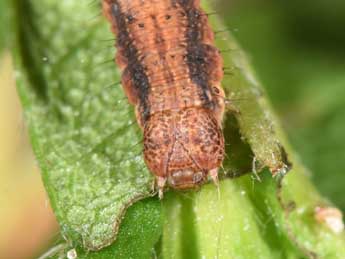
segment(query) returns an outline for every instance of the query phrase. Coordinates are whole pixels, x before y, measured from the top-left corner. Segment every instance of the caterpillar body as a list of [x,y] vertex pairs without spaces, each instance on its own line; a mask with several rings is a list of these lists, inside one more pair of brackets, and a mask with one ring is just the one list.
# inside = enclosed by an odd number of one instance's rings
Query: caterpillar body
[[130,103],[135,106],[137,120],[143,132],[144,140],[144,160],[150,171],[155,175],[160,197],[166,184],[175,189],[185,189],[197,187],[204,183],[210,177],[217,183],[218,169],[221,165],[224,158],[224,139],[221,126],[224,110],[224,92],[221,86],[221,81],[223,77],[223,62],[219,51],[214,45],[214,34],[208,22],[208,18],[205,12],[201,9],[199,0],[103,0],[103,13],[111,23],[112,29],[117,38],[116,45],[117,50],[116,61],[122,72],[122,85]]

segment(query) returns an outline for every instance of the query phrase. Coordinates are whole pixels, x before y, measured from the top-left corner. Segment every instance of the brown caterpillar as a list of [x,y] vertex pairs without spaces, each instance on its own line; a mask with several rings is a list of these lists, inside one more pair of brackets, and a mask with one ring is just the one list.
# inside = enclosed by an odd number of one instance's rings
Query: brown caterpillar
[[103,13],[111,23],[113,31],[117,37],[117,51],[116,62],[123,72],[122,77],[122,85],[130,103],[135,106],[137,120],[144,133],[144,159],[149,169],[156,177],[156,182],[161,198],[166,183],[171,187],[177,189],[184,189],[196,187],[205,182],[209,176],[217,183],[218,168],[222,163],[224,156],[224,140],[221,126],[224,110],[224,93],[220,83],[223,77],[223,62],[219,51],[214,45],[214,35],[208,23],[208,17],[201,8],[199,0],[103,0]]

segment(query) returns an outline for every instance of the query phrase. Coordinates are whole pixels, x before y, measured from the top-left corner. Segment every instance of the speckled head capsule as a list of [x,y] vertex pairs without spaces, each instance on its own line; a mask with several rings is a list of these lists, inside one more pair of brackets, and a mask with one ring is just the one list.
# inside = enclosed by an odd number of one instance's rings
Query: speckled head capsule
[[116,46],[118,50],[116,60],[119,66],[123,70],[122,79],[122,85],[130,103],[135,106],[137,120],[144,133],[144,158],[149,169],[156,177],[161,196],[165,185],[178,189],[184,189],[193,188],[204,183],[210,175],[216,182],[217,176],[217,170],[224,159],[224,142],[221,125],[224,109],[224,93],[220,85],[223,76],[222,59],[214,43],[213,33],[208,23],[207,15],[201,10],[199,0],[103,0],[103,12],[111,23],[113,31],[117,37]]
[[224,155],[224,142],[221,129],[211,113],[206,109],[193,107],[174,111],[168,111],[157,113],[151,116],[146,123],[144,130],[144,154],[145,160],[149,168],[157,177],[161,177],[161,184],[166,179],[169,186],[178,189],[184,189],[196,187],[206,181],[210,171],[215,170],[221,165]]

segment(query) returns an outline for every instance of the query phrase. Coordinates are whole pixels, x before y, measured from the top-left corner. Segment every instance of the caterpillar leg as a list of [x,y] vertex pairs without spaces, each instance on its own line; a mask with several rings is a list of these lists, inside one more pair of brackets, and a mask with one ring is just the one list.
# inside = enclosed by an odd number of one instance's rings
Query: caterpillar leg
[[225,103],[225,107],[226,111],[232,113],[236,114],[240,114],[240,111],[232,101],[228,99],[225,99],[224,102]]
[[209,171],[209,175],[216,186],[219,186],[218,172],[218,168],[214,168],[216,169],[213,169]]
[[162,199],[163,197],[164,191],[164,187],[166,183],[166,179],[167,180],[165,177],[157,176],[156,179],[158,190],[159,199]]

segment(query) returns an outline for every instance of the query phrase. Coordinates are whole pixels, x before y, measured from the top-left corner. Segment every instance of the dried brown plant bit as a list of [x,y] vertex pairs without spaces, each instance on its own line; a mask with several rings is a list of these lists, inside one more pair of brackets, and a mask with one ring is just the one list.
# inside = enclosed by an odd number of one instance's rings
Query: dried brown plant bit
[[197,187],[205,182],[209,176],[217,182],[217,170],[222,163],[224,156],[224,140],[221,126],[224,110],[224,92],[220,85],[223,75],[223,62],[219,51],[214,45],[214,34],[210,27],[206,15],[201,8],[199,0],[103,0],[103,10],[104,14],[110,22],[117,39],[117,50],[116,62],[123,71],[122,84],[130,103],[135,106],[137,120],[144,133],[144,158],[149,169],[156,177],[156,182],[161,195],[166,184],[175,189],[185,189]]
[[324,224],[335,233],[337,234],[343,232],[344,228],[343,217],[342,213],[339,209],[332,207],[316,207],[315,210],[315,219],[320,223]]

